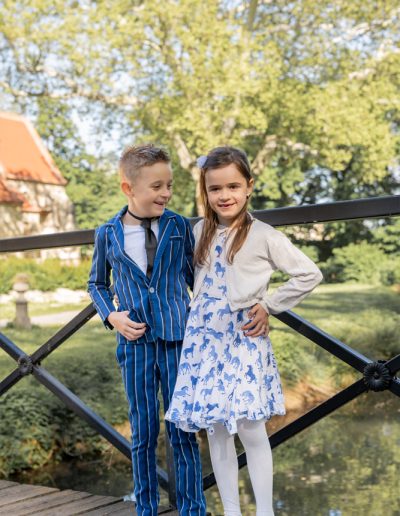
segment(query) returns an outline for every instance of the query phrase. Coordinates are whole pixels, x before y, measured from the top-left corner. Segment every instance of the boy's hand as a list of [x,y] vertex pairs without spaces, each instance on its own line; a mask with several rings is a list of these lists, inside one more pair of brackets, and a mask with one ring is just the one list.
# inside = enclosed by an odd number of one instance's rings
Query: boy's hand
[[146,330],[146,323],[139,323],[132,321],[129,317],[129,311],[115,312],[117,311],[109,313],[108,320],[111,325],[116,328],[117,331],[130,341],[136,340],[144,334]]
[[266,311],[259,303],[255,304],[248,313],[250,319],[252,320],[242,327],[242,330],[244,330],[246,336],[257,337],[263,335],[267,336],[269,332],[269,315]]

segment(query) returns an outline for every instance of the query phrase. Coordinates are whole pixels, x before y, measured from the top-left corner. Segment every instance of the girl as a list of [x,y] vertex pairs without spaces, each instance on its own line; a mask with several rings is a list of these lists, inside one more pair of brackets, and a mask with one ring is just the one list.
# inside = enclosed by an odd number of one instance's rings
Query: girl
[[[190,432],[207,428],[211,459],[226,516],[240,516],[238,481],[238,466],[233,436],[237,432],[245,449],[250,477],[256,500],[257,515],[273,515],[272,494],[272,454],[264,422],[273,416],[285,414],[284,401],[279,374],[269,338],[267,323],[269,313],[277,313],[290,309],[302,300],[321,280],[322,276],[316,265],[290,242],[284,235],[267,224],[253,218],[247,211],[248,200],[254,186],[248,160],[244,152],[232,147],[217,147],[198,161],[201,169],[200,188],[205,210],[204,219],[195,226],[195,281],[190,313],[183,345],[176,386],[166,418],[182,429]],[[270,278],[275,269],[286,272],[292,277],[270,295],[267,291]]]

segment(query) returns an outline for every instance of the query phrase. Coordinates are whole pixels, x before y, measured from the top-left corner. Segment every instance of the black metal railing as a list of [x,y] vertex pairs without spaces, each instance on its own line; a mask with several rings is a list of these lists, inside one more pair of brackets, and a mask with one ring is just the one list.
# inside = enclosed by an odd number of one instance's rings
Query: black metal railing
[[[369,391],[389,390],[395,395],[400,397],[400,379],[395,375],[400,369],[400,354],[386,361],[373,361],[334,337],[328,334],[290,310],[275,316],[279,320],[361,373],[361,377],[349,386],[270,436],[270,441],[273,448],[284,442],[363,393]],[[0,384],[0,395],[2,395],[25,376],[31,374],[99,433],[127,457],[131,458],[130,443],[44,368],[40,363],[96,314],[94,307],[90,304],[32,354],[28,355],[0,332],[0,347],[17,362],[17,367]],[[321,222],[395,216],[400,214],[400,196],[381,197],[297,207],[257,211],[253,213],[257,218],[274,226],[294,225]],[[0,240],[0,252],[4,253],[57,247],[74,246],[94,243],[94,230],[85,230],[58,234],[15,238]],[[175,483],[170,446],[167,445],[167,459],[168,471],[157,469],[160,486],[168,492],[171,506],[176,507]],[[207,489],[216,483],[212,472],[203,479],[203,487]],[[240,468],[246,465],[246,457],[244,452],[238,458]]]

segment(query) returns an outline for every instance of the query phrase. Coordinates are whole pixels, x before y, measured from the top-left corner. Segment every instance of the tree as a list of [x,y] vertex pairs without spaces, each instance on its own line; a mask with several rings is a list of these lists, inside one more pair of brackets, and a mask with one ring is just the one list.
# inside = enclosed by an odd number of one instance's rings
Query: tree
[[57,165],[68,182],[66,189],[68,194],[74,205],[76,222],[80,228],[92,228],[107,220],[115,213],[116,206],[124,204],[124,199],[119,190],[119,180],[115,164],[111,165],[109,160],[101,161],[85,151],[85,146],[78,135],[78,131],[71,118],[70,111],[68,104],[57,102],[51,99],[38,98],[38,113],[36,127],[54,158]]
[[[178,163],[177,183],[192,186],[176,193],[176,206],[188,213],[199,209],[198,196],[190,202],[187,192],[194,196],[199,175],[195,158],[217,144],[229,143],[240,146],[248,152],[259,180],[252,206],[260,208],[390,193],[396,186],[394,174],[398,144],[396,129],[399,118],[398,98],[400,70],[398,6],[396,0],[354,1],[350,3],[343,0],[314,2],[310,0],[229,2],[192,0],[159,2],[154,0],[112,3],[108,1],[63,3],[44,0],[29,0],[22,14],[18,2],[5,2],[0,21],[3,80],[0,85],[5,98],[12,99],[23,109],[37,104],[40,98],[69,106],[67,116],[89,120],[98,127],[99,142],[116,134],[115,154],[129,141],[156,140],[170,148]],[[16,21],[6,25],[6,18]]]

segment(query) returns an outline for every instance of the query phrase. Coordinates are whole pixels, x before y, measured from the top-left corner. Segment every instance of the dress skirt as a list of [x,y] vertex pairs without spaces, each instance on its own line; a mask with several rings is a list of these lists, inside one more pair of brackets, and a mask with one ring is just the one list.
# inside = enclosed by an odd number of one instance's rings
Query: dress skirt
[[231,311],[226,297],[224,244],[226,240],[223,232],[218,232],[214,256],[200,292],[192,304],[184,339],[177,380],[173,395],[166,418],[184,431],[197,431],[202,428],[212,431],[214,423],[223,423],[231,435],[237,432],[237,420],[243,419],[254,420],[269,420],[272,415],[285,415],[284,400],[280,378],[270,339],[264,336],[254,337],[245,336],[242,328],[248,321],[248,309]]

